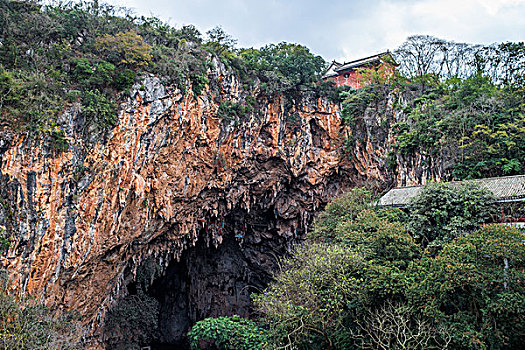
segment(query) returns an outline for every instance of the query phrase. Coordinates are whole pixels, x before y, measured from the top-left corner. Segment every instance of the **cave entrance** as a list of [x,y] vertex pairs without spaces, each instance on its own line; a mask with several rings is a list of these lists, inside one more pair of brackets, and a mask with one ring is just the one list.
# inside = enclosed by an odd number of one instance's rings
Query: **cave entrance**
[[189,248],[182,255],[180,261],[172,261],[163,276],[155,280],[148,290],[148,294],[159,302],[158,337],[151,345],[152,350],[190,349],[186,335],[193,323],[208,317],[230,316],[234,314],[249,318],[254,312],[250,294],[261,292],[269,282],[271,273],[277,267],[276,256],[281,255],[285,246],[280,238],[266,239],[253,239],[259,236],[256,228],[252,228],[241,237],[238,232],[225,230],[222,244],[216,248],[206,244],[205,239],[199,239],[194,247]]
[[230,212],[224,219],[222,242],[217,248],[207,243],[208,235],[205,229],[199,231],[199,238],[195,245],[185,250],[178,261],[172,260],[159,276],[160,267],[151,259],[143,262],[132,279],[131,274],[127,284],[127,295],[119,299],[106,315],[105,321],[104,338],[106,348],[118,350],[141,349],[148,346],[152,350],[189,349],[187,333],[196,322],[208,317],[230,316],[234,314],[250,318],[254,312],[250,294],[259,293],[267,286],[272,274],[278,268],[277,259],[288,251],[293,242],[293,236],[282,236],[277,234],[275,209],[271,208],[267,211],[249,214],[241,210]]

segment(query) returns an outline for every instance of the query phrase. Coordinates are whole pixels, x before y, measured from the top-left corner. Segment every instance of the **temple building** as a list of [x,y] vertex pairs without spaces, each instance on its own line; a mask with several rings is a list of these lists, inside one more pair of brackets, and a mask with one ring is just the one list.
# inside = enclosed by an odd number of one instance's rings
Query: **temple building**
[[367,78],[361,74],[362,70],[371,68],[375,69],[388,77],[393,75],[395,70],[395,64],[389,51],[345,63],[339,63],[334,60],[329,66],[322,78],[325,81],[334,81],[336,86],[349,86],[355,89],[360,89],[370,84]]

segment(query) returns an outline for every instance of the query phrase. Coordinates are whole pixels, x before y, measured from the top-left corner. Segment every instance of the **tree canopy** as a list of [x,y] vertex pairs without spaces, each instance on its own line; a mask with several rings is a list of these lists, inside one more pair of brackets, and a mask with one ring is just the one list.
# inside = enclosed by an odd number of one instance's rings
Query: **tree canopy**
[[[264,314],[262,321],[269,329],[270,340],[277,347],[292,347],[303,349],[520,349],[525,330],[525,271],[525,232],[503,225],[481,226],[486,214],[491,212],[490,198],[485,192],[471,184],[464,187],[453,187],[430,184],[414,203],[415,212],[406,219],[387,209],[364,205],[371,194],[361,188],[331,203],[316,224],[317,231],[288,258],[284,259],[273,283],[255,299],[258,310]],[[443,238],[442,249],[418,244],[427,229],[435,229]],[[451,231],[442,232],[447,226],[459,222]],[[421,223],[421,214],[434,218]],[[443,210],[454,214],[438,213],[442,202]],[[327,231],[327,223],[335,227]]]

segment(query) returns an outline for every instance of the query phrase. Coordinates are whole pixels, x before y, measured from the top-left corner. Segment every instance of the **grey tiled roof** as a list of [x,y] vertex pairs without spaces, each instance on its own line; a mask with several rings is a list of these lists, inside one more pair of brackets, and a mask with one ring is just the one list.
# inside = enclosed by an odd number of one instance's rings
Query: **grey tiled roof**
[[326,78],[339,75],[339,73],[373,63],[380,62],[381,58],[391,53],[387,51],[382,53],[367,57],[344,63],[339,63],[334,60],[329,66],[322,78]]
[[422,186],[412,186],[408,187],[402,187],[394,188],[389,191],[383,196],[379,199],[379,205],[384,206],[398,206],[403,207],[407,205],[413,197],[415,197],[420,190],[421,190]]
[[[504,202],[508,201],[521,200],[525,201],[525,175],[518,175],[516,176],[512,176],[488,178],[473,180],[471,181],[478,183],[483,188],[490,190],[494,195],[498,202]],[[378,204],[384,206],[396,206],[403,207],[407,205],[410,201],[422,188],[422,186],[411,186],[409,187],[403,187],[393,188],[382,197],[380,199]],[[456,182],[451,182],[452,185],[460,184],[461,180]]]
[[494,195],[498,201],[503,201],[515,199],[521,199],[525,200],[525,175],[519,175],[515,176],[500,177],[480,179],[474,181],[479,183],[481,187],[483,187],[489,190],[494,193]]
[[356,60],[351,62],[345,63],[339,67],[336,68],[335,71],[340,72],[362,66],[373,63],[380,62],[381,56],[381,54],[373,56],[362,59]]

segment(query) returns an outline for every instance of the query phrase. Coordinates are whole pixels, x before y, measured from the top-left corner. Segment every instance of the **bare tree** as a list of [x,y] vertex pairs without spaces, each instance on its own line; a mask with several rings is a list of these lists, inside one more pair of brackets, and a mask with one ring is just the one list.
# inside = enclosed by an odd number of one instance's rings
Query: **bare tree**
[[382,307],[374,311],[370,311],[358,324],[359,328],[355,337],[361,340],[363,349],[379,349],[384,350],[401,349],[405,350],[442,349],[447,349],[452,337],[445,329],[435,325],[415,315],[413,307],[402,304],[395,304],[389,301]]
[[395,51],[396,60],[401,64],[400,67],[401,71],[410,78],[422,77],[429,74],[433,74],[440,75],[444,64],[442,54],[445,48],[445,41],[428,35],[416,35],[408,37],[406,41]]
[[523,42],[515,43],[509,42],[489,45],[485,46],[452,42],[426,35],[409,36],[399,48],[394,51],[394,58],[400,65],[399,70],[410,79],[420,80],[422,84],[432,79],[444,81],[450,78],[467,78],[475,74],[481,74],[487,76],[494,82],[506,86],[525,85],[525,46]]

